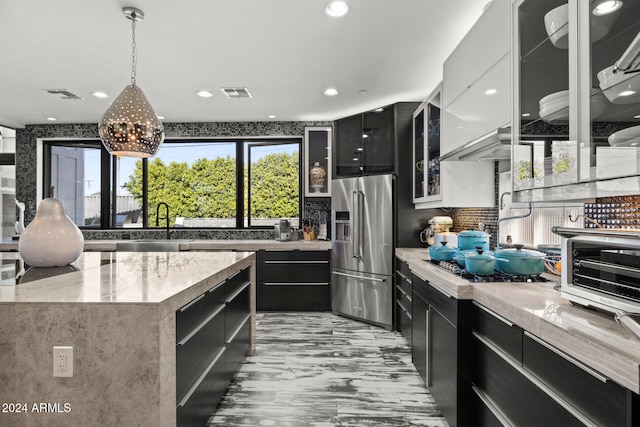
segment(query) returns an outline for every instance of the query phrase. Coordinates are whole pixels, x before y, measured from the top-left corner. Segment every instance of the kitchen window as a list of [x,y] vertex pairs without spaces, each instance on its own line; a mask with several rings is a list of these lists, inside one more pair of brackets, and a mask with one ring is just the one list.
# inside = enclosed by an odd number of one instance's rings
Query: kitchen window
[[89,228],[156,228],[156,208],[160,202],[166,202],[170,208],[170,223],[171,227],[208,228],[270,228],[280,218],[288,218],[294,226],[298,226],[301,208],[300,186],[300,138],[278,139],[254,138],[250,140],[166,140],[155,157],[145,160],[126,157],[119,158],[108,155],[99,141],[49,141],[44,144],[45,155],[44,178],[45,197],[55,197],[62,200],[70,216],[78,226]]

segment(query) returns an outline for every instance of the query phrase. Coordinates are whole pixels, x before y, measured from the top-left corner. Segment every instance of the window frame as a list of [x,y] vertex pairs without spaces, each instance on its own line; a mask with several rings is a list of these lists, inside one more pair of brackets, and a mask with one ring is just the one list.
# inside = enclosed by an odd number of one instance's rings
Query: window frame
[[[302,221],[303,207],[303,179],[302,175],[303,137],[231,137],[171,138],[165,139],[164,144],[175,144],[193,142],[214,143],[223,142],[236,144],[236,221],[235,228],[221,227],[185,227],[185,230],[205,229],[210,230],[253,230],[270,229],[270,226],[252,226],[249,218],[245,227],[244,222],[244,189],[245,148],[249,146],[266,145],[298,144],[298,216]],[[116,195],[114,189],[116,184],[114,180],[116,163],[104,147],[99,139],[43,139],[43,174],[42,179],[43,197],[49,197],[49,191],[51,179],[51,146],[81,146],[85,145],[89,148],[100,148],[101,152],[100,161],[100,193],[111,195],[108,197],[101,197],[100,227],[78,226],[84,230],[128,230],[121,227],[115,227],[116,216],[112,213],[116,205]],[[142,159],[142,183],[143,199],[141,208],[143,221],[141,230],[157,228],[149,227],[148,214],[149,210],[148,199],[148,159]],[[247,212],[249,216],[250,199],[251,195],[247,193]],[[246,165],[249,174],[250,166]],[[248,155],[247,162],[251,162]]]

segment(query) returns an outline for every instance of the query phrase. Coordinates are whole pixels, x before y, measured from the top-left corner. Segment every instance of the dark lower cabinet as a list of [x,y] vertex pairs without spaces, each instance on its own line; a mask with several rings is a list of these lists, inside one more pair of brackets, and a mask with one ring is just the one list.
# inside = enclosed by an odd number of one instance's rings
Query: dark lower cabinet
[[250,269],[247,267],[184,306],[176,314],[176,385],[177,427],[204,426],[224,394],[226,388],[250,351]]
[[258,251],[258,265],[257,310],[262,311],[327,311],[331,310],[330,291],[331,269],[329,251],[309,251],[292,250],[288,251]]
[[470,301],[457,299],[445,293],[414,274],[412,278],[414,307],[413,314],[413,362],[442,413],[451,427],[471,425],[476,421],[470,419],[470,338]]
[[638,402],[639,396],[531,333],[512,323],[479,304],[474,304],[472,342],[472,418],[476,420],[475,426],[511,425],[516,426],[609,426],[632,427],[640,426]]
[[396,259],[395,290],[395,320],[396,329],[402,333],[407,340],[410,347],[412,346],[413,303],[413,295],[411,277],[411,272],[407,263],[399,259]]

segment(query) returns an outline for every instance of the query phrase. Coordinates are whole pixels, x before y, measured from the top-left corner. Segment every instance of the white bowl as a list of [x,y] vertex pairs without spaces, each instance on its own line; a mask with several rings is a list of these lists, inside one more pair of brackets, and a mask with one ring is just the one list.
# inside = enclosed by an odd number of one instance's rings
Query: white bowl
[[[609,101],[615,104],[628,104],[635,103],[640,101],[640,72],[634,72],[625,74],[621,72],[613,73],[613,65],[600,71],[597,75],[600,87]],[[625,91],[635,91],[634,94],[627,96],[619,96]]]
[[[568,4],[564,4],[549,11],[544,18],[545,28],[552,44],[557,48],[564,49],[568,49],[568,34],[569,30],[568,19]],[[597,16],[591,14],[591,43],[595,42],[606,36],[615,22],[619,14],[619,10],[609,14]]]
[[640,145],[640,125],[637,126],[635,126],[623,129],[612,134],[608,137],[608,141],[611,147],[631,147]]
[[541,106],[544,104],[559,100],[568,100],[569,94],[569,90],[563,90],[558,92],[552,93],[540,99],[539,103]]

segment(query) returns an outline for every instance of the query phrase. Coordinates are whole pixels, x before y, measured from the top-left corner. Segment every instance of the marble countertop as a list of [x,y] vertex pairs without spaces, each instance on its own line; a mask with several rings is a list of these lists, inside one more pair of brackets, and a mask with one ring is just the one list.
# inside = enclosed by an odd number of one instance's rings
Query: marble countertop
[[[196,240],[183,241],[180,245],[181,251],[198,250],[233,250],[246,251],[269,250],[327,250],[331,249],[331,241],[313,240],[309,241],[305,240],[290,241],[282,242],[274,240],[240,240],[224,239],[214,240],[194,239]],[[103,251],[101,252],[115,251],[117,242],[126,240],[85,240],[85,251]],[[0,243],[0,251],[17,251],[18,245],[18,241],[6,240]]]
[[[72,264],[77,270],[12,286],[0,286],[0,304],[33,303],[101,303],[167,304],[166,310],[175,310],[207,290],[218,284],[232,273],[239,270],[255,261],[255,252],[85,252]],[[19,256],[16,252],[0,253],[0,259],[4,265],[11,262],[19,263]],[[49,269],[31,269],[24,272],[24,277],[42,272]]]
[[414,273],[441,290],[459,299],[472,299],[528,331],[636,393],[640,393],[640,341],[635,336],[613,320],[613,315],[573,305],[554,289],[556,282],[534,283],[470,283],[463,279],[426,262],[429,258],[428,251],[422,248],[398,248],[395,253],[397,257],[407,262]]

